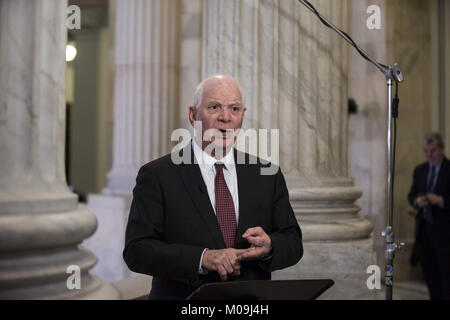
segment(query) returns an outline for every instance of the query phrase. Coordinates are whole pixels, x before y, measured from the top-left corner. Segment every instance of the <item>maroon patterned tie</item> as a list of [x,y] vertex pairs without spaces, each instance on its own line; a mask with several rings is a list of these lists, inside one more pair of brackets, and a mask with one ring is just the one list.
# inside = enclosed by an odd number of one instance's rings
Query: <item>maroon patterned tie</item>
[[216,216],[227,248],[231,248],[234,247],[235,236],[237,227],[234,204],[231,194],[227,186],[224,178],[223,171],[224,164],[219,162],[215,164],[216,171],[215,182],[215,198]]

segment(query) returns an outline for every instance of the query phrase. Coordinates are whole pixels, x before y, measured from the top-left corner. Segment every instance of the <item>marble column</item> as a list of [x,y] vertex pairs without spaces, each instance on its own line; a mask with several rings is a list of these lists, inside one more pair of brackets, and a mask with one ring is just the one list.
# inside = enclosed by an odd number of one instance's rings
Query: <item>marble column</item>
[[181,50],[182,54],[180,58],[180,102],[177,110],[179,115],[178,120],[179,126],[190,130],[191,126],[188,116],[188,106],[193,105],[193,98],[194,88],[201,82],[202,56],[202,6],[203,0],[181,0]]
[[139,168],[146,163],[170,152],[170,136],[175,126],[179,89],[178,81],[179,65],[179,28],[180,2],[176,0],[116,0],[115,5],[115,31],[114,120],[112,168],[108,175],[108,184],[101,194],[88,196],[88,206],[96,215],[99,222],[99,229],[94,236],[86,241],[85,245],[98,255],[100,262],[92,271],[110,281],[117,281],[134,274],[129,271],[122,258],[124,243],[124,235],[131,202],[131,196]]
[[[65,102],[65,73],[66,13],[67,1],[53,0],[20,1],[0,0],[0,225],[0,299],[103,299],[120,298],[119,293],[111,286],[88,272],[98,260],[95,255],[78,245],[96,230],[96,218],[88,210],[78,207],[77,198],[67,187],[64,168]],[[79,270],[80,287],[76,279]]]
[[[334,33],[320,23],[312,13],[296,1],[268,0],[204,0],[204,11],[203,78],[219,72],[233,76],[243,88],[247,110],[244,128],[254,128],[279,129],[279,163],[287,181],[290,193],[290,200],[303,231],[305,253],[303,258],[296,266],[274,273],[273,278],[332,278],[336,283],[322,298],[339,299],[367,298],[372,296],[366,285],[367,276],[366,269],[372,262],[372,224],[358,213],[360,209],[354,202],[361,196],[361,190],[355,186],[348,170],[347,85],[347,44]],[[341,28],[346,29],[347,15],[347,1],[311,1],[320,12]]]
[[179,1],[173,0],[166,1],[154,0],[134,0],[130,1],[116,0],[115,39],[115,73],[114,96],[114,131],[112,168],[108,175],[108,185],[103,193],[112,194],[128,195],[134,186],[137,171],[141,165],[169,152],[170,134],[174,128],[174,110],[177,104],[178,88],[177,81],[178,67],[178,29]]

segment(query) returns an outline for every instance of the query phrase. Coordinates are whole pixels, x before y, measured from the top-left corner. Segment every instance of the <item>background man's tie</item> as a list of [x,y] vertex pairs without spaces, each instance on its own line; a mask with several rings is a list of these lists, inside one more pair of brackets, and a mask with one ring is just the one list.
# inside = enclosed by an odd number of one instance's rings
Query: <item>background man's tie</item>
[[215,200],[216,214],[219,225],[227,248],[231,248],[234,247],[235,236],[237,227],[235,211],[233,200],[230,192],[227,186],[224,178],[223,171],[224,164],[219,162],[215,164],[216,171],[215,182]]
[[[433,164],[431,167],[431,173],[428,181],[427,182],[427,193],[434,193],[434,183],[436,172],[436,168]],[[423,213],[423,217],[428,223],[432,223],[432,210],[431,205],[428,205],[430,206],[424,207]]]

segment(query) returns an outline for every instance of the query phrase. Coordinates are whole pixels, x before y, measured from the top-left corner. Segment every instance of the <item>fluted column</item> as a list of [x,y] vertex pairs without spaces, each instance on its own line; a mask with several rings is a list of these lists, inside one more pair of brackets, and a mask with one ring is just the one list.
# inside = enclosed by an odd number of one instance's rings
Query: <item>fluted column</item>
[[177,113],[179,101],[180,9],[181,2],[177,0],[118,0],[114,2],[115,17],[114,112],[113,150],[112,167],[108,175],[108,184],[101,194],[89,194],[88,199],[88,207],[95,213],[99,223],[98,231],[83,244],[99,256],[99,262],[93,270],[94,273],[112,282],[134,275],[123,262],[124,235],[132,198],[132,193],[139,168],[146,163],[171,151],[170,137],[179,116]]
[[[356,298],[368,293],[365,285],[366,269],[371,263],[372,241],[369,237],[372,229],[370,222],[358,215],[359,207],[354,203],[361,195],[361,190],[355,186],[348,170],[347,143],[347,44],[334,33],[320,23],[312,13],[296,1],[270,0],[226,0],[205,0],[203,71],[204,77],[217,73],[223,73],[233,76],[243,88],[247,110],[244,128],[259,128],[279,129],[279,163],[287,181],[292,205],[302,228],[305,242],[305,255],[298,265],[279,273],[274,277],[326,277],[335,278],[337,285],[329,292],[328,298]],[[311,1],[320,12],[338,26],[345,29],[347,21],[346,1]]]
[[108,185],[103,193],[129,195],[134,187],[136,175],[139,167],[148,162],[170,152],[170,135],[175,126],[175,111],[178,103],[179,33],[179,1],[175,0],[162,1],[158,0],[116,0],[115,39],[115,74],[114,97],[114,131],[112,168],[108,175]]
[[[0,299],[53,299],[118,298],[119,294],[114,288],[89,273],[97,258],[90,252],[78,246],[82,240],[90,236],[96,229],[96,219],[90,211],[78,207],[77,198],[67,187],[64,170],[65,102],[65,74],[66,12],[67,1],[53,0],[20,1],[0,0],[0,241]],[[72,290],[67,285],[69,266],[79,267],[81,274],[80,288]]]

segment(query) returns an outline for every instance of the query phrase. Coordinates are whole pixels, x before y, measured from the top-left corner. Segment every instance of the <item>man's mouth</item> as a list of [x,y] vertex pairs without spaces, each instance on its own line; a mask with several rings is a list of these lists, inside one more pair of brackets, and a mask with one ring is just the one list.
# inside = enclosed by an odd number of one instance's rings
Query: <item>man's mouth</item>
[[233,135],[234,130],[230,129],[226,130],[228,129],[217,129],[220,133],[219,132],[219,137],[223,139],[230,139]]
[[231,139],[235,134],[235,130],[231,129],[218,129],[217,129],[219,133],[220,131],[219,137],[223,139]]

